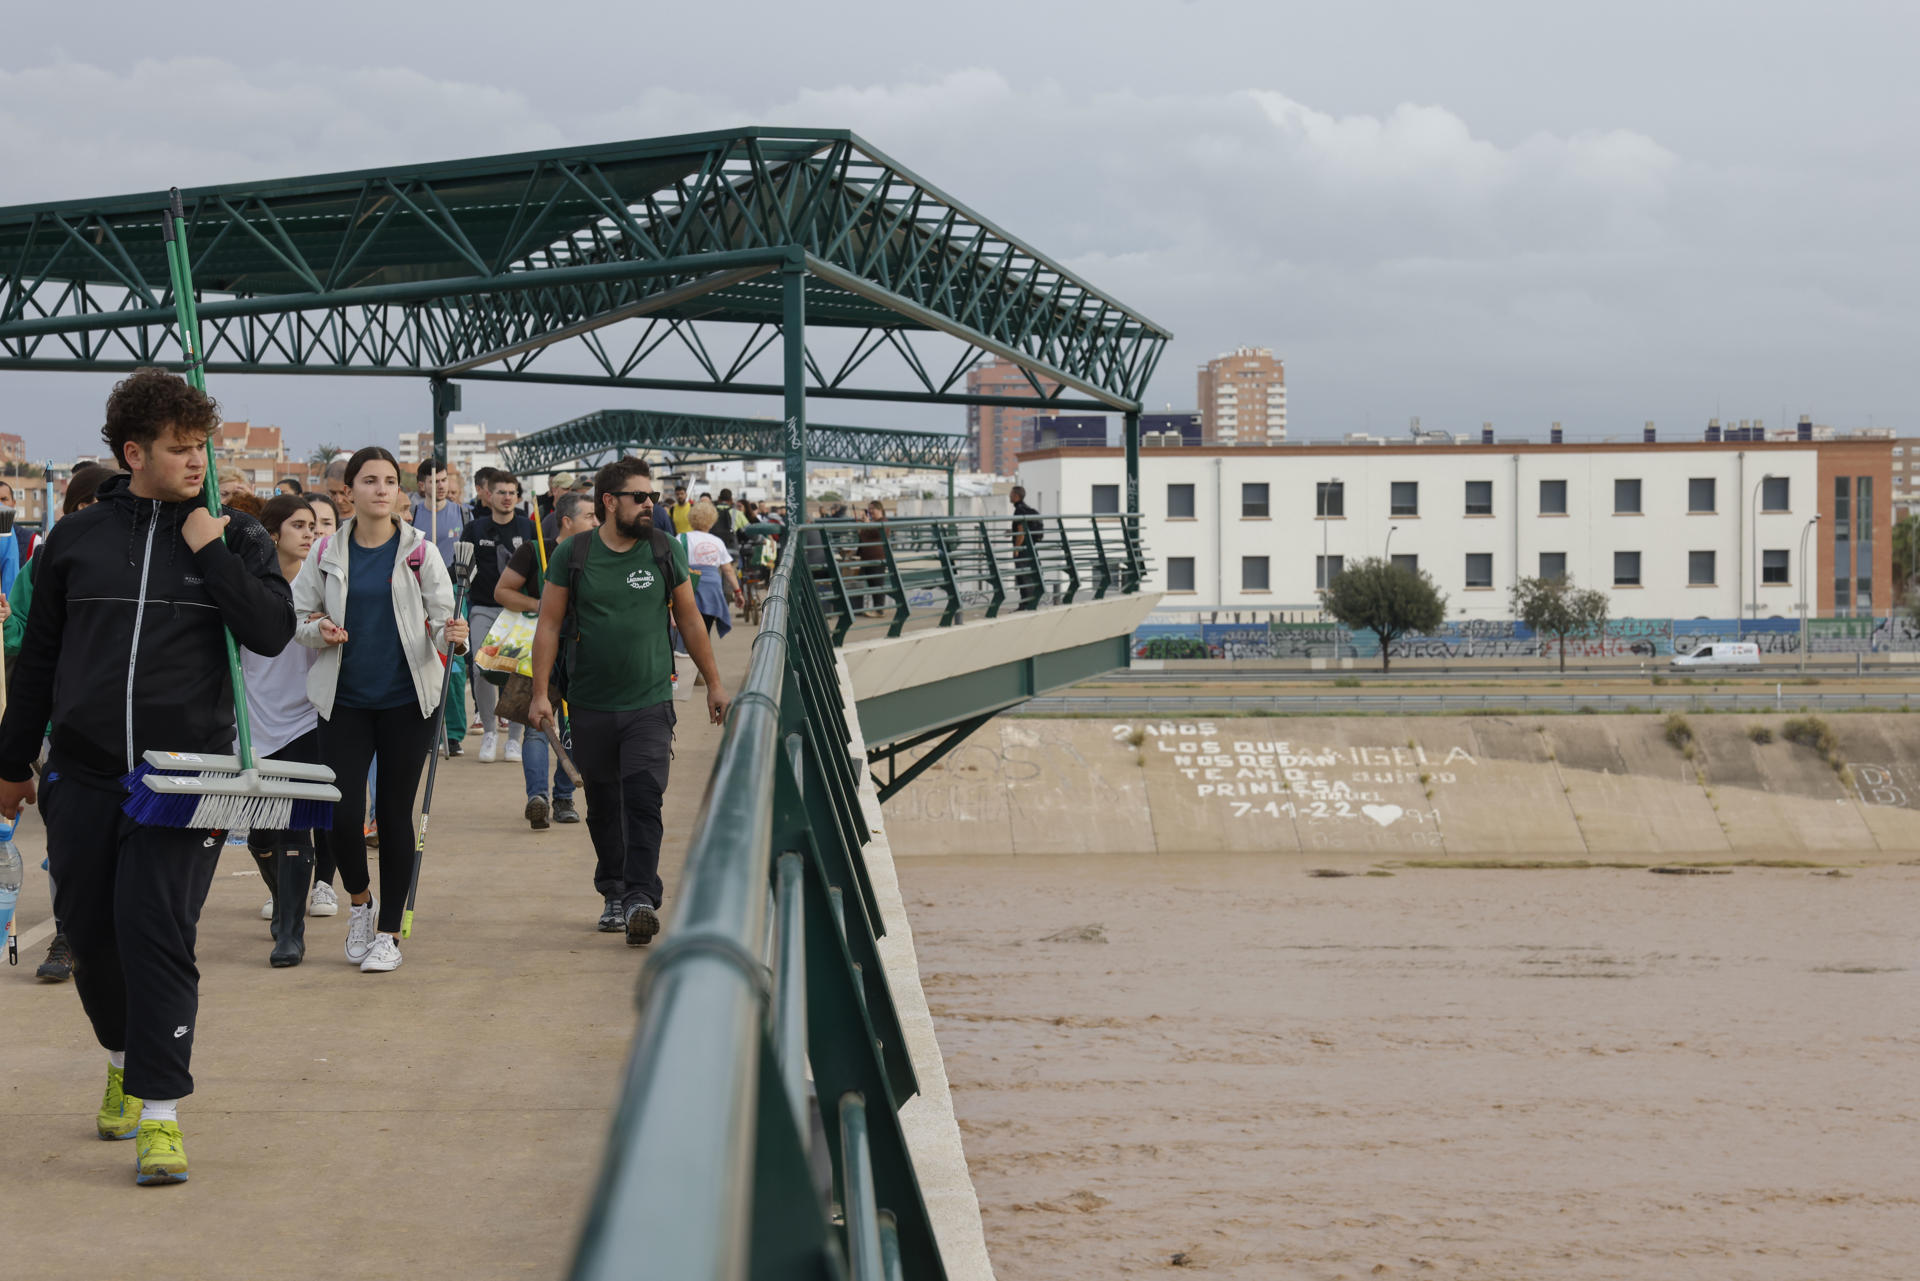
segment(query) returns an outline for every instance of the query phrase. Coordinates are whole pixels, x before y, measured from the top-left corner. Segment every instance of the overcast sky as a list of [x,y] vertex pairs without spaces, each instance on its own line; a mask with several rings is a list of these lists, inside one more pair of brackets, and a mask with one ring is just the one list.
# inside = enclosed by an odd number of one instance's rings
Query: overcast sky
[[[704,5],[338,2],[324,7],[104,0],[88,7],[11,6],[0,46],[0,203],[9,205],[765,123],[850,129],[1177,334],[1149,392],[1151,407],[1193,408],[1195,366],[1238,343],[1271,347],[1286,360],[1294,436],[1404,431],[1412,414],[1429,426],[1541,434],[1557,418],[1576,436],[1636,432],[1644,419],[1692,436],[1711,415],[1910,427],[1920,402],[1915,315],[1920,8],[1851,3],[1367,4],[1108,1],[1095,4],[712,3]],[[286,425],[295,444],[382,442],[429,423],[426,387],[411,380],[220,377],[213,389],[232,416]],[[22,432],[34,454],[66,457],[91,447],[109,377],[0,373],[0,428]],[[527,431],[606,404],[721,409],[718,397],[469,386],[464,417]],[[819,420],[958,427],[964,412],[820,403]],[[739,400],[726,408],[777,413],[775,401]]]

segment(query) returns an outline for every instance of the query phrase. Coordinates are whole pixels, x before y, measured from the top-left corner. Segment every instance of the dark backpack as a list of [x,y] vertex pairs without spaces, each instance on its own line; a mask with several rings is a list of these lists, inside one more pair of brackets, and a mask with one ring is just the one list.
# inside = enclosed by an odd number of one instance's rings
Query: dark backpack
[[[564,584],[568,592],[568,603],[562,622],[556,659],[550,677],[550,691],[556,699],[566,699],[570,682],[573,644],[578,640],[578,582],[587,561],[591,543],[598,535],[588,532],[574,537],[567,564],[564,568]],[[675,580],[674,537],[656,526],[649,526],[649,545],[656,562],[669,579],[668,591],[669,599],[681,580]],[[671,604],[667,614],[671,621]]]

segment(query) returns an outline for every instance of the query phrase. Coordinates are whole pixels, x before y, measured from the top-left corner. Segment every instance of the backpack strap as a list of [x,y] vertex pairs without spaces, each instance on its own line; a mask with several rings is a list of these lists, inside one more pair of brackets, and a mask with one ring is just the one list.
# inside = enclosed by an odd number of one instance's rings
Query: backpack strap
[[655,526],[651,533],[650,546],[657,564],[661,567],[668,580],[669,598],[678,585],[690,579],[680,575],[673,554],[673,545],[677,540],[675,536]]
[[589,531],[573,537],[569,556],[565,569],[565,585],[568,592],[568,601],[561,628],[561,636],[566,639],[578,638],[577,618],[578,582],[584,570],[594,535]]

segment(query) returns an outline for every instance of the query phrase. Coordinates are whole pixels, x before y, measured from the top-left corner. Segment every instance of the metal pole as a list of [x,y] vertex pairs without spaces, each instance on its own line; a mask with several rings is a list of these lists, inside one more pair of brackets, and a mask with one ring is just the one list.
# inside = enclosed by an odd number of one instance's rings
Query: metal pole
[[1136,521],[1139,515],[1140,413],[1135,409],[1124,414],[1123,421],[1126,477],[1126,513]]
[[781,269],[783,292],[783,325],[786,454],[785,458],[787,506],[789,529],[806,523],[805,372],[805,269],[803,261],[789,260]]
[[433,411],[433,457],[444,467],[447,462],[447,434],[449,415],[461,408],[461,387],[441,377],[432,377],[430,383]]
[[950,518],[956,516],[955,481],[955,470],[951,466],[946,469],[947,491],[947,514]]
[[1803,528],[1799,556],[1799,568],[1801,576],[1800,607],[1800,665],[1803,673],[1807,667],[1808,633],[1808,612],[1807,589],[1812,575],[1806,560],[1807,538],[1820,520],[1820,514],[1816,512]]

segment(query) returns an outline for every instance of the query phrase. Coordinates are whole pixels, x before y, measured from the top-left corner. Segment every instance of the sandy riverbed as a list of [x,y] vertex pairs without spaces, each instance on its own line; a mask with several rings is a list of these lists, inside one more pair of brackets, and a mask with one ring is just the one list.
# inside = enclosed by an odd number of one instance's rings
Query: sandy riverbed
[[1920,1262],[1920,865],[1881,864],[1834,877],[1805,869],[1740,868],[1727,875],[1663,876],[1640,870],[1467,871],[1415,869],[1321,880],[1305,874],[1327,858],[905,858],[898,866],[1000,1281],[1204,1273],[1243,1278],[1714,1278],[1718,1281],[1908,1281]]

